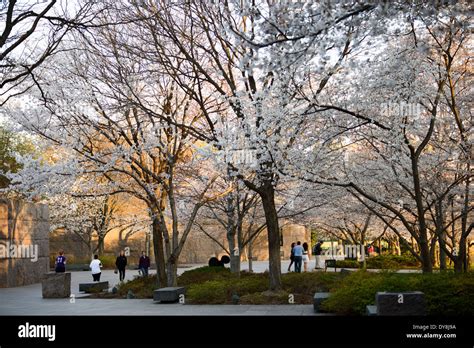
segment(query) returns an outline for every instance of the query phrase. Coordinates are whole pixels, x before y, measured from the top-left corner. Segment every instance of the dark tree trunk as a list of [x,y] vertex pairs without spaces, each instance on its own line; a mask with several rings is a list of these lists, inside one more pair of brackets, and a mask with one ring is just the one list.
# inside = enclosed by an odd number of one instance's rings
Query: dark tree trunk
[[420,249],[420,255],[422,259],[422,267],[423,273],[432,273],[433,268],[432,266],[430,250],[430,246],[425,234],[425,236],[420,236],[421,238],[419,245]]
[[412,169],[414,189],[415,198],[418,216],[419,238],[420,255],[422,259],[422,267],[423,273],[432,273],[433,266],[432,265],[430,250],[430,244],[428,240],[428,236],[425,217],[425,212],[423,204],[423,199],[420,182],[420,178],[418,168],[418,156],[410,146],[411,155]]
[[228,243],[230,255],[230,267],[231,273],[235,274],[240,277],[240,252],[239,248],[236,248],[236,236],[237,230],[235,214],[237,209],[236,205],[237,203],[234,198],[233,194],[229,194],[226,201],[227,207],[226,206],[227,214],[227,231],[226,235]]
[[439,254],[439,258],[440,270],[446,270],[447,268],[447,257],[446,252],[445,252],[443,247],[446,247],[446,240],[445,242],[446,237],[446,233],[444,232],[440,234],[439,243],[440,247]]
[[274,197],[274,188],[270,181],[266,180],[261,188],[260,194],[265,215],[268,238],[269,256],[269,266],[270,286],[270,290],[280,290],[282,286],[281,281],[281,271],[280,248],[280,233],[277,212]]
[[251,274],[253,271],[253,260],[252,249],[252,245],[253,241],[251,239],[248,244],[248,259],[249,269],[248,269]]
[[446,246],[446,232],[444,228],[444,213],[442,205],[439,199],[435,206],[436,220],[436,228],[439,246],[439,260],[440,270],[446,270],[446,261],[447,257],[446,253],[444,249]]
[[158,287],[164,287],[168,283],[167,278],[165,267],[165,257],[164,252],[163,237],[162,232],[160,226],[159,216],[156,214],[153,216],[152,225],[153,243],[155,260],[157,269],[157,279]]
[[167,276],[167,286],[170,287],[176,287],[177,285],[177,259],[173,256],[171,256],[168,260],[166,264]]
[[99,236],[98,238],[98,242],[97,251],[98,255],[103,255],[104,251],[104,237]]
[[466,239],[462,237],[461,238],[459,244],[459,250],[457,256],[454,261],[454,270],[456,273],[460,273],[464,271],[467,271],[466,265],[467,255],[466,250]]

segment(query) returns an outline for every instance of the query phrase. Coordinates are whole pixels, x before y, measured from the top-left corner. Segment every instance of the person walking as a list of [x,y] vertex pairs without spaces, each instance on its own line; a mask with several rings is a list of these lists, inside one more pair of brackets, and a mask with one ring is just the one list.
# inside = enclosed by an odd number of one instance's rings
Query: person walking
[[98,259],[98,255],[94,255],[94,259],[91,262],[89,267],[90,267],[93,278],[93,282],[94,281],[100,282],[101,270],[102,265],[100,260]]
[[302,246],[300,241],[297,241],[296,245],[293,250],[294,250],[294,256],[295,268],[295,272],[301,273],[301,267],[303,254],[304,250]]
[[321,266],[321,262],[322,244],[323,243],[322,241],[318,241],[316,245],[315,245],[313,249],[313,253],[315,256],[315,269],[320,269],[323,268],[319,266]]
[[124,280],[125,276],[125,270],[127,263],[127,259],[123,250],[122,250],[116,260],[116,263],[115,263],[119,273],[119,280],[122,281]]
[[304,242],[302,246],[304,251],[303,252],[302,260],[304,267],[304,272],[307,272],[308,268],[309,258],[309,246],[307,242]]
[[148,256],[146,255],[145,251],[142,251],[142,255],[139,260],[139,269],[141,272],[142,276],[148,276],[148,270],[150,266],[150,260]]
[[291,268],[291,267],[294,263],[294,248],[296,244],[293,242],[291,245],[290,259],[290,263],[288,267],[288,272],[290,272]]
[[64,273],[65,271],[66,258],[64,255],[64,251],[61,250],[55,261],[55,272],[58,273]]

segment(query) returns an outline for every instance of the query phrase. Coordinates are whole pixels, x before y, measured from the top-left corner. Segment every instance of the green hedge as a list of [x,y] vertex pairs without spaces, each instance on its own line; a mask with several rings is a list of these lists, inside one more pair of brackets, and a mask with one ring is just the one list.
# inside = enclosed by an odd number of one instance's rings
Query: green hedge
[[474,273],[456,274],[448,272],[429,274],[401,274],[385,272],[377,273],[359,271],[350,275],[331,289],[332,296],[321,305],[328,312],[347,315],[365,315],[366,306],[374,304],[376,292],[387,291],[391,292],[414,291],[421,291],[425,294],[429,315],[474,315]]
[[358,261],[354,260],[337,260],[336,263],[336,267],[339,268],[360,268],[361,266],[361,265]]
[[[413,268],[417,268],[421,267],[420,263],[413,255],[409,254],[402,255],[379,255],[366,258],[366,268],[371,269],[394,269]],[[337,268],[362,268],[362,263],[355,260],[339,260],[335,262]]]
[[[278,292],[268,292],[269,278],[267,273],[250,274],[243,271],[240,278],[235,277],[228,269],[203,267],[185,272],[178,278],[178,284],[187,288],[186,303],[205,304],[231,304],[233,294],[238,295],[242,304],[288,304],[288,295],[293,295],[296,304],[312,304],[314,292],[331,292],[332,296],[322,304],[323,308],[331,313],[346,315],[363,315],[367,305],[374,304],[376,292],[387,291],[395,292],[408,291],[421,291],[425,293],[429,315],[474,315],[474,273],[456,274],[452,272],[447,272],[428,274],[417,273],[403,274],[386,271],[378,273],[363,271],[352,272],[348,274],[329,272],[290,273],[282,275],[282,290]],[[124,298],[130,289],[137,298],[153,298],[153,292],[156,288],[156,276],[151,276],[147,278],[139,278],[120,285],[116,296]]]
[[198,268],[183,272],[183,274],[178,277],[178,285],[183,286],[187,286],[192,284],[201,283],[206,281],[227,279],[232,278],[233,274],[231,273],[229,268],[221,267],[213,267],[206,266]]
[[319,291],[327,291],[338,283],[346,275],[338,273],[309,272],[307,273],[291,273],[282,275],[282,280],[283,290],[279,293],[268,293],[269,280],[268,273],[252,274],[247,274],[243,273],[240,278],[232,278],[207,281],[199,283],[190,284],[187,290],[186,296],[188,303],[204,304],[205,303],[215,304],[232,303],[232,295],[237,294],[240,298],[240,303],[245,304],[272,304],[276,303],[283,304],[288,304],[288,295],[293,294],[295,303],[304,304],[312,304],[314,293]]
[[376,269],[389,269],[412,268],[416,268],[421,267],[420,263],[413,255],[409,254],[405,254],[401,255],[380,255],[373,257],[368,257],[366,262],[367,268]]

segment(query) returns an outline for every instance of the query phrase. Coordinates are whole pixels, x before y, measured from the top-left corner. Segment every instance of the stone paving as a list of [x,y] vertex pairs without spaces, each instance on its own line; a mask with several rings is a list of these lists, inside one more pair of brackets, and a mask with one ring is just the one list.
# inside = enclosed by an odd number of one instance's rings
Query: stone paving
[[[11,288],[0,288],[0,315],[208,315],[305,315],[315,315],[312,305],[203,305],[161,304],[155,303],[150,299],[92,299],[83,294],[79,293],[79,283],[93,281],[90,272],[84,271],[72,272],[71,291],[75,299],[42,299],[41,283],[26,286]],[[118,283],[118,275],[111,270],[102,271],[101,281],[109,281],[110,289]],[[253,261],[253,272],[263,272],[268,269],[268,261]],[[138,274],[138,270],[126,270],[126,280],[130,280]],[[182,274],[184,271],[203,266],[200,264],[178,269],[178,274]],[[284,260],[282,264],[282,273],[286,273],[289,261]],[[248,269],[248,263],[242,262],[242,270]],[[155,274],[152,269],[150,274]],[[314,260],[310,265],[314,266]]]
[[[275,306],[253,305],[203,305],[159,304],[147,299],[135,299],[131,300],[115,299],[92,299],[79,292],[79,283],[93,281],[90,272],[84,271],[72,272],[71,291],[75,299],[42,299],[41,283],[20,287],[0,289],[0,315],[134,315],[187,315],[191,316],[198,315],[205,315],[209,316],[224,315],[314,315],[312,305],[285,305]],[[111,288],[118,283],[118,275],[111,270],[103,270],[100,281],[109,281]],[[268,262],[256,261],[253,265],[254,272],[264,272],[268,267]],[[125,280],[130,280],[138,274],[138,270],[127,270]],[[177,269],[179,274],[191,269],[203,266],[199,264]],[[282,261],[282,271],[287,272],[288,262]],[[242,263],[242,270],[248,269],[248,263]],[[156,272],[151,270],[150,275]]]

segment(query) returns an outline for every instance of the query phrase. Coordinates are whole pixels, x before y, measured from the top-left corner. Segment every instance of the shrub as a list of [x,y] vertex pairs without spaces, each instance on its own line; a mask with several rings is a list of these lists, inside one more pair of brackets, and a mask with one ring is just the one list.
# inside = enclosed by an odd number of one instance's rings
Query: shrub
[[474,313],[474,272],[459,274],[448,272],[420,275],[419,283],[420,291],[424,291],[428,306],[428,312],[433,315],[468,315],[472,316]]
[[153,292],[157,287],[157,279],[156,275],[152,275],[148,277],[142,277],[129,281],[122,283],[118,285],[118,289],[117,296],[125,298],[129,290],[131,290],[137,298],[153,298]]
[[459,314],[472,315],[474,311],[474,277],[473,273],[467,274],[441,273],[431,274],[399,274],[387,272],[375,273],[360,271],[347,276],[337,287],[332,288],[332,296],[322,303],[322,308],[329,312],[348,315],[363,315],[367,305],[374,304],[376,292],[386,291],[393,292],[418,291],[424,292],[426,298],[429,315],[450,315]]
[[227,279],[235,276],[230,272],[230,269],[223,267],[213,267],[206,266],[186,271],[178,277],[178,285],[184,286],[201,283],[211,280]]
[[328,272],[310,272],[308,273],[290,273],[282,275],[282,284],[284,289],[291,293],[301,293],[310,294],[316,292],[324,292],[329,291],[329,289],[339,282],[344,276],[344,275],[340,273]]
[[237,294],[240,298],[240,303],[259,304],[288,304],[288,295],[293,294],[296,303],[303,304],[312,304],[314,293],[320,291],[328,291],[346,276],[339,273],[327,273],[319,272],[317,273],[292,273],[282,275],[282,279],[283,291],[276,293],[268,291],[269,278],[267,273],[257,274],[242,274],[241,278],[216,279],[204,282],[191,284],[188,289],[187,294],[187,298],[190,303],[232,303],[232,295]]
[[256,274],[254,275],[250,275],[240,278],[230,277],[227,279],[212,280],[199,283],[190,284],[187,290],[187,294],[186,296],[190,303],[194,303],[198,304],[202,303],[211,304],[217,304],[232,303],[232,295],[236,293],[239,297],[267,290],[268,286],[268,277],[263,274]]
[[227,295],[228,291],[227,286],[224,281],[208,281],[203,283],[192,285],[187,289],[186,296],[188,302],[198,304],[218,304],[227,302]]
[[393,269],[408,268],[412,267],[416,268],[420,267],[420,263],[413,255],[409,254],[405,254],[401,255],[380,255],[372,257],[368,257],[366,260],[366,264],[367,268],[374,269]]
[[359,268],[361,267],[360,262],[359,262],[356,260],[337,260],[336,263],[336,267],[339,268]]

